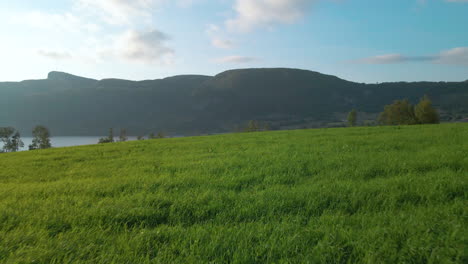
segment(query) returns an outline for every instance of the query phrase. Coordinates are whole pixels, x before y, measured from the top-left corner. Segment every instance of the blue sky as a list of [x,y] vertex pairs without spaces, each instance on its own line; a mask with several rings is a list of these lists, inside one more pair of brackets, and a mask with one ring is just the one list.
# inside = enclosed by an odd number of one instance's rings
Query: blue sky
[[389,81],[460,81],[468,79],[468,0],[53,0],[49,1],[21,0],[12,1],[0,0],[0,33],[0,81],[13,81],[44,78],[49,71],[56,70],[99,79],[111,77],[137,80],[153,79],[182,74],[199,74],[214,75],[228,69],[260,67],[286,67],[308,69],[338,76],[352,81],[369,83]]

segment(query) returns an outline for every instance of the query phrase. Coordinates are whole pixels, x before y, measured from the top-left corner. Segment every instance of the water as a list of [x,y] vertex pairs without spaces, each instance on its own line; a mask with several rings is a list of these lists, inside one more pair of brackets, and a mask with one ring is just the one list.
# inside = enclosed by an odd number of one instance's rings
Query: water
[[[97,144],[99,140],[103,136],[59,136],[55,137],[51,137],[51,141],[52,147],[64,147],[75,146],[86,145]],[[21,151],[28,150],[28,146],[32,143],[32,137],[21,137],[22,141],[24,142],[24,146],[21,150]],[[129,137],[128,140],[136,140],[136,137]],[[0,143],[0,148],[3,148],[2,143]]]

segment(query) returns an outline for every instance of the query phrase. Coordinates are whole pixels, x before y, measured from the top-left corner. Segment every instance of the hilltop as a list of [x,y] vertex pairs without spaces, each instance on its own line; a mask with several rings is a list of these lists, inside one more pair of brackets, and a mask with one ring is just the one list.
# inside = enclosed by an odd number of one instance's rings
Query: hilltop
[[109,127],[124,128],[132,135],[141,135],[160,130],[170,134],[187,135],[222,132],[231,132],[242,127],[250,120],[267,121],[272,129],[311,127],[327,127],[341,124],[347,113],[354,108],[360,111],[360,123],[366,119],[374,119],[384,106],[398,99],[407,98],[414,103],[425,94],[429,95],[437,108],[441,111],[443,121],[462,119],[468,115],[468,84],[464,82],[432,82],[365,84],[352,82],[333,76],[305,70],[277,68],[243,69],[226,71],[215,76],[185,75],[156,80],[134,81],[115,79],[96,80],[59,72],[51,72],[47,79],[18,82],[0,83],[0,126],[15,126],[25,134],[29,133],[34,125],[41,124],[49,127],[54,135],[103,135]]
[[162,139],[0,154],[0,262],[7,263],[305,263],[466,263],[467,255],[466,233],[468,156],[468,124],[445,124],[439,125],[304,130],[230,134],[205,137]]

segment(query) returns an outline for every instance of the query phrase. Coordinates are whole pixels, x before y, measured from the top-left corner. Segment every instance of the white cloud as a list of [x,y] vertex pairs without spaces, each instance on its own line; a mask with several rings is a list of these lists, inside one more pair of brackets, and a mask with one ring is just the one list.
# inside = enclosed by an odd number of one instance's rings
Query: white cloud
[[361,58],[360,62],[370,64],[389,64],[396,63],[404,61],[404,56],[400,54],[386,54],[384,55],[379,55],[362,59]]
[[37,53],[41,56],[45,57],[49,59],[58,60],[63,60],[72,58],[72,56],[67,52],[52,51],[46,50],[38,50]]
[[175,1],[171,0],[73,0],[77,9],[84,11],[100,18],[107,23],[112,25],[131,24],[146,22],[151,22],[151,18],[155,11],[159,8],[168,3],[174,3],[179,7],[187,8],[198,2],[203,0],[179,0]]
[[375,56],[362,59],[353,62],[368,64],[396,64],[410,62],[427,62],[439,64],[456,65],[463,65],[468,66],[468,47],[458,47],[448,50],[446,50],[434,55],[422,56],[407,56],[400,54],[388,54]]
[[168,35],[160,31],[156,30],[145,32],[141,32],[133,30],[129,30],[117,38],[115,47],[113,53],[127,61],[134,62],[150,63],[159,62],[165,64],[169,64],[175,51],[167,46],[167,41],[170,39]]
[[222,49],[230,49],[234,47],[234,43],[233,42],[229,40],[216,38],[212,38],[211,42],[214,47]]
[[31,11],[28,12],[13,14],[9,19],[11,23],[23,25],[44,30],[58,30],[63,31],[68,33],[85,32],[97,32],[101,30],[100,26],[94,23],[89,22],[85,21],[78,16],[72,13],[68,12],[61,14],[51,13],[47,13],[39,11]]
[[357,62],[361,63],[370,64],[393,64],[406,62],[417,61],[428,61],[433,60],[433,57],[429,56],[405,56],[401,54],[385,54],[383,55],[379,55],[362,59],[357,61]]
[[441,52],[436,58],[434,61],[435,63],[444,64],[460,65],[464,65],[468,66],[468,47],[457,47],[459,48],[455,48]]
[[201,0],[178,0],[177,2],[178,6],[183,7],[185,8],[190,7],[197,2],[203,1]]
[[158,5],[165,1],[163,0],[75,0],[75,7],[86,12],[90,13],[103,19],[106,23],[113,24],[130,24],[134,22],[137,17],[138,21],[150,19],[152,13]]
[[276,24],[288,24],[293,23],[302,18],[309,9],[310,5],[316,1],[312,0],[236,0],[234,7],[236,14],[236,18],[225,21],[228,28],[233,31],[248,32],[256,28],[268,28]]
[[[168,46],[169,36],[158,30],[145,31],[133,30],[141,27],[131,21],[139,15],[146,17],[151,16],[151,8],[167,0],[73,0],[78,5],[63,13],[50,13],[39,11],[29,11],[21,13],[12,14],[8,21],[17,25],[26,25],[27,27],[44,30],[45,34],[50,36],[50,41],[41,45],[48,48],[35,51],[37,55],[51,59],[58,60],[72,59],[92,63],[112,62],[116,59],[122,59],[127,62],[168,64],[172,62],[174,50]],[[71,52],[65,52],[52,48],[57,46],[57,39],[64,40],[74,39],[73,47],[65,47]],[[122,32],[119,23],[129,23],[126,27],[130,29]],[[121,33],[110,33],[118,29]]]
[[[235,12],[235,17],[226,21],[226,25],[229,30],[237,32],[249,32],[258,28],[270,28],[278,24],[291,24],[296,22],[305,16],[310,10],[312,5],[321,0],[234,0],[235,2],[233,8]],[[443,0],[447,2],[458,3],[468,3],[468,0]],[[420,4],[425,4],[428,0],[415,0]],[[341,2],[344,0],[328,0],[334,2]]]
[[213,24],[211,24],[207,26],[206,33],[209,37],[211,39],[211,43],[214,47],[222,49],[230,49],[234,47],[235,43],[231,40],[228,39],[223,36],[224,34],[221,29],[217,26]]
[[[445,2],[456,3],[468,3],[468,0],[444,0]],[[427,4],[428,0],[417,0],[418,4],[425,5],[423,4]]]
[[220,58],[215,59],[214,61],[217,63],[227,63],[238,64],[249,63],[253,62],[258,61],[258,58],[253,57],[243,56],[234,55],[232,56],[228,56]]

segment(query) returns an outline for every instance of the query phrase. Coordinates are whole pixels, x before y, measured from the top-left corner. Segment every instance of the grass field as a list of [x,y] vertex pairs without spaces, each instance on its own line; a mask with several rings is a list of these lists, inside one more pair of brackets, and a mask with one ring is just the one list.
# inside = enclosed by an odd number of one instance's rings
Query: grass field
[[326,129],[234,134],[202,137],[152,140],[5,154],[0,155],[0,263],[300,263],[468,263],[468,124],[445,124],[443,125]]

